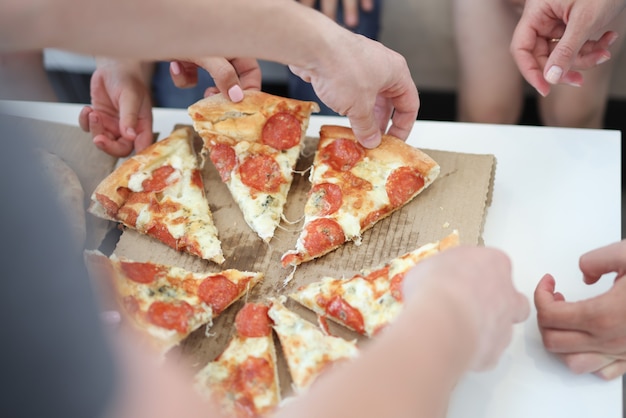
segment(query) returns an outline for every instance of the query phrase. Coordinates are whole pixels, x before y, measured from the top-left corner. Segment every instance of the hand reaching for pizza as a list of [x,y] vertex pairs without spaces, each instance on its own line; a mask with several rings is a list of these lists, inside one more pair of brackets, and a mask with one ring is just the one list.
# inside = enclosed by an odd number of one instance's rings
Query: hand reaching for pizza
[[[511,51],[522,75],[541,95],[546,96],[550,90],[550,84],[562,83],[579,86],[584,81],[580,71],[592,68],[610,59],[611,55],[607,48],[617,39],[617,32],[606,31],[606,27],[619,13],[624,7],[624,0],[579,0],[575,2],[568,0],[527,0],[520,20],[515,30],[511,45]],[[603,33],[599,40],[594,38],[597,33]],[[557,43],[553,47],[550,43]]]
[[534,298],[537,309],[537,319],[545,347],[551,352],[557,353],[569,368],[576,373],[593,373],[606,380],[613,379],[626,373],[626,281],[623,277],[626,273],[626,240],[589,252],[580,258],[580,268],[583,273],[585,283],[590,284],[596,283],[604,274],[617,273],[617,278],[611,289],[605,293],[589,299],[575,302],[567,302],[562,294],[555,291],[555,280],[549,273],[543,277],[536,288]]
[[197,72],[199,68],[204,68],[213,78],[216,86],[207,88],[204,95],[206,97],[222,92],[227,92],[228,97],[234,102],[240,102],[243,98],[243,94],[242,90],[260,90],[262,78],[260,67],[256,59],[250,58],[237,58],[229,59],[221,57],[207,57],[190,60],[192,61],[172,61],[170,65],[170,74],[175,85],[180,88],[190,87],[197,84],[198,76]]
[[[373,148],[380,145],[382,131],[404,140],[408,137],[417,116],[419,105],[419,96],[406,62],[403,56],[366,37],[343,30],[334,38],[333,43],[338,48],[331,52],[322,48],[316,50],[319,56],[313,58],[306,67],[290,66],[291,71],[306,81],[311,83],[318,97],[335,112],[347,116],[358,141],[367,148]],[[390,119],[392,125],[387,129]]]
[[449,313],[456,314],[456,323],[447,325],[447,330],[454,330],[455,338],[460,338],[470,332],[469,341],[455,341],[459,347],[473,347],[468,366],[473,370],[480,371],[494,366],[511,339],[514,324],[524,321],[529,316],[529,303],[525,296],[516,291],[512,283],[510,259],[503,253],[494,249],[471,247],[456,247],[448,250],[421,262],[407,274],[404,283],[405,306],[412,304],[430,303],[440,305]]
[[92,105],[83,107],[79,116],[79,125],[84,131],[92,134],[94,144],[104,152],[117,157],[124,157],[129,155],[133,150],[140,151],[146,148],[153,142],[152,125],[152,108],[150,95],[147,85],[150,71],[138,61],[121,61],[106,59],[100,59],[96,62],[98,67],[91,77],[91,91]]

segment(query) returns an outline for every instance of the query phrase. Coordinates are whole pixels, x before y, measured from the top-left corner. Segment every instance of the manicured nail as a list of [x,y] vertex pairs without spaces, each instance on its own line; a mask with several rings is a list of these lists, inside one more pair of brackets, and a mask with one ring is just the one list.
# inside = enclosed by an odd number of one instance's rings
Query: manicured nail
[[608,42],[608,46],[611,46],[619,37],[620,36],[616,33],[614,33],[611,38],[610,38]]
[[610,56],[602,55],[596,62],[596,64],[599,65],[604,63],[610,60]]
[[175,75],[180,75],[182,71],[179,63],[175,61],[172,61],[170,64],[170,68],[171,72]]
[[130,137],[135,138],[136,136],[137,135],[135,130],[131,127],[128,127],[126,131],[128,137]]
[[559,66],[553,65],[548,71],[545,78],[549,83],[553,84],[557,84],[561,78],[563,71]]
[[233,85],[228,91],[228,95],[230,99],[234,102],[240,102],[244,97],[243,91],[239,85]]

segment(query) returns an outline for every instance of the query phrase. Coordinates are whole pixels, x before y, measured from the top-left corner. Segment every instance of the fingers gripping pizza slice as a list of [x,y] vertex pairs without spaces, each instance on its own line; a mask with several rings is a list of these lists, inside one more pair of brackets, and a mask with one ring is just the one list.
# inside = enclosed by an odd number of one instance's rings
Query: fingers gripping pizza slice
[[155,238],[175,249],[221,264],[224,259],[218,235],[206,197],[198,160],[193,148],[193,131],[189,128],[182,128],[174,131],[169,137],[152,145],[143,151],[126,160],[97,186],[91,197],[90,213],[108,220],[117,221],[128,227]]
[[268,416],[277,407],[281,400],[276,361],[276,355],[271,326],[271,321],[268,315],[268,306],[248,302],[238,313],[235,320],[236,334],[229,343],[227,347],[218,358],[211,362],[196,374],[196,387],[200,392],[220,405],[225,416],[240,417],[253,417]]
[[163,353],[178,344],[190,334],[204,324],[211,324],[213,319],[263,279],[263,274],[255,272],[248,272],[231,269],[216,273],[196,273],[174,266],[164,265],[151,262],[139,262],[117,257],[114,253],[110,258],[97,251],[85,251],[85,261],[91,276],[100,283],[104,283],[111,288],[120,312],[136,330],[147,336],[151,343]]
[[242,102],[234,103],[219,94],[203,99],[188,108],[195,129],[203,139],[210,158],[233,197],[239,206],[248,225],[266,242],[270,241],[281,219],[282,213],[293,178],[293,172],[301,151],[311,113],[319,111],[317,103],[294,100],[255,91],[247,91]]
[[439,165],[423,152],[392,136],[384,135],[380,146],[374,149],[367,149],[359,144],[350,128],[326,125],[321,128],[319,145],[310,175],[312,186],[305,206],[303,229],[296,243],[295,249],[285,253],[281,260],[283,266],[296,265],[321,256],[337,248],[348,241],[353,241],[359,246],[362,233],[379,221],[405,205],[430,185],[439,174]]
[[269,315],[273,322],[273,327],[279,338],[283,353],[284,353],[296,392],[302,392],[312,384],[318,376],[328,369],[336,362],[357,357],[358,349],[355,341],[348,341],[341,338],[325,334],[315,325],[301,317],[284,306],[284,296],[279,299],[272,299]]
[[391,322],[399,313],[403,305],[402,286],[406,273],[419,262],[444,250],[459,245],[459,234],[455,231],[440,241],[424,245],[412,251],[391,260],[387,263],[372,269],[364,270],[350,278],[339,278],[323,277],[320,281],[309,284],[300,288],[289,296],[295,300],[324,318],[328,318],[344,326],[369,337],[373,336]]

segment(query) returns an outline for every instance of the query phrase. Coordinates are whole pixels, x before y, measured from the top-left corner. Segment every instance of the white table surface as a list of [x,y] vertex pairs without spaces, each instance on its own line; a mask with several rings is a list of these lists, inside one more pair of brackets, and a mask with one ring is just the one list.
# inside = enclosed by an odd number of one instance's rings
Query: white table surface
[[[598,284],[591,286],[584,285],[578,266],[578,258],[585,251],[620,240],[621,226],[621,136],[619,131],[451,123],[443,122],[417,121],[408,142],[418,147],[451,151],[495,155],[497,163],[492,204],[488,210],[483,236],[486,245],[504,249],[512,259],[515,285],[531,299],[535,286],[544,273],[553,273],[557,282],[557,288],[569,300],[583,299],[605,291],[612,285],[612,277],[603,278]],[[622,418],[622,384],[620,378],[607,383],[592,375],[574,375],[555,357],[544,350],[536,323],[536,311],[532,308],[530,319],[516,327],[512,342],[495,369],[485,373],[468,374],[460,383],[453,396],[448,417],[453,418]],[[25,102],[2,102],[0,112],[76,125],[80,105]],[[154,109],[154,131],[167,135],[176,123],[190,124],[190,119],[185,110]],[[308,134],[316,137],[322,124],[349,125],[346,118],[313,116]]]

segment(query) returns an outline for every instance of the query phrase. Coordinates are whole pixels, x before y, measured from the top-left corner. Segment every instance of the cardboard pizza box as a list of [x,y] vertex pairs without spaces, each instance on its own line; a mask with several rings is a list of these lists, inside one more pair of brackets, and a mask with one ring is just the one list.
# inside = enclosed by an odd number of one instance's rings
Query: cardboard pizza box
[[[318,259],[298,266],[295,270],[281,267],[280,256],[294,247],[301,225],[303,209],[309,188],[308,169],[313,159],[318,137],[308,137],[297,170],[303,174],[295,174],[284,213],[285,217],[269,245],[261,240],[246,224],[240,211],[213,165],[207,160],[203,171],[206,193],[223,248],[225,264],[219,265],[174,250],[152,238],[128,229],[121,232],[115,224],[87,215],[89,232],[88,249],[100,248],[137,261],[150,261],[175,265],[195,271],[217,272],[229,268],[263,272],[266,278],[250,292],[245,300],[262,302],[269,296],[286,295],[300,286],[320,279],[324,275],[350,277],[361,269],[374,267],[424,244],[442,239],[454,230],[459,230],[461,243],[471,245],[482,245],[482,231],[490,202],[496,163],[494,155],[479,155],[424,149],[442,168],[436,181],[407,205],[380,222],[363,234],[361,246],[349,243]],[[41,145],[65,160],[78,174],[87,200],[99,182],[114,169],[117,160],[94,148],[90,136],[76,127],[33,120],[16,118],[17,123],[29,123],[41,132]],[[245,301],[241,299],[215,319],[211,328],[201,327],[167,355],[169,361],[178,361],[182,358],[197,371],[223,351],[234,332],[234,317]],[[357,339],[361,347],[370,341],[328,320],[331,333],[349,339]],[[284,358],[279,354],[279,375],[285,396],[291,392],[290,379]],[[286,306],[315,324],[316,318],[312,312],[288,299]],[[285,286],[285,281],[291,274],[293,279]]]

